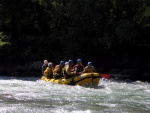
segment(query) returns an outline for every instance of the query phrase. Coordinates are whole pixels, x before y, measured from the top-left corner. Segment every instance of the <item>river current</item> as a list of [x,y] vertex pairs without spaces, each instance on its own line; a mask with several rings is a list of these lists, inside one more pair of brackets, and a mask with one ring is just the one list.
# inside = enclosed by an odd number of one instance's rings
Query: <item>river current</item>
[[150,83],[138,81],[130,82],[115,80],[111,79],[107,80],[102,79],[98,86],[75,86],[63,85],[48,83],[37,78],[25,78],[5,77],[0,77],[0,113],[150,113]]

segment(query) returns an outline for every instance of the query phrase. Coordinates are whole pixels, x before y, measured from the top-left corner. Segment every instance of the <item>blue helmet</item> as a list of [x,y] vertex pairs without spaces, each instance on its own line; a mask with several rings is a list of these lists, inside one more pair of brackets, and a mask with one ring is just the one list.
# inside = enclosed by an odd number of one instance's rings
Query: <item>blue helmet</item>
[[88,66],[92,66],[92,62],[88,62],[87,64]]
[[68,64],[72,64],[73,62],[73,60],[69,60],[68,63]]
[[60,61],[60,65],[64,65],[66,63],[64,61]]
[[82,62],[82,60],[80,59],[78,59],[77,62],[78,63]]

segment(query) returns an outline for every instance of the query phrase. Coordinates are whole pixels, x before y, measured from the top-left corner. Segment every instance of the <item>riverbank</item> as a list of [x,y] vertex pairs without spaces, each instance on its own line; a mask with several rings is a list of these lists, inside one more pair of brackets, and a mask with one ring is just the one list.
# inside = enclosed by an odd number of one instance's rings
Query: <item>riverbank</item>
[[7,66],[1,66],[0,69],[0,75],[3,76],[9,76],[24,77],[41,77],[42,75],[41,66],[42,68],[43,63],[39,61],[35,61],[37,62],[29,63],[28,63],[24,65]]
[[[146,81],[150,82],[150,70],[149,68],[141,67],[122,67],[121,65],[117,67],[115,66],[108,66],[108,64],[106,65],[102,65],[99,67],[95,67],[95,69],[96,69],[98,73],[109,73],[111,78],[119,79],[123,79],[136,80]],[[6,76],[23,77],[39,77],[39,79],[42,75],[41,68],[43,64],[43,62],[39,61],[35,61],[37,62],[29,63],[28,63],[24,65],[7,66],[0,66],[0,76]]]

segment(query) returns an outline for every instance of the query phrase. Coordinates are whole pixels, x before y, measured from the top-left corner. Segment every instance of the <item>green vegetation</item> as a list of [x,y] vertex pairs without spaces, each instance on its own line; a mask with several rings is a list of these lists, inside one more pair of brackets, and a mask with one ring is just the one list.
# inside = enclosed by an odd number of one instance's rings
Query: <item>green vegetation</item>
[[148,6],[145,11],[144,16],[150,16],[150,6]]
[[0,46],[9,45],[11,44],[8,42],[4,42],[0,41]]
[[0,48],[1,46],[10,45],[10,42],[6,41],[2,41],[5,40],[6,35],[3,34],[3,32],[0,32]]
[[7,58],[11,64],[18,63],[22,63],[39,60],[48,59],[57,62],[63,59],[65,60],[71,58],[73,59],[82,58],[86,61],[89,59],[95,60],[96,63],[100,59],[121,59],[125,55],[130,55],[132,58],[138,56],[147,58],[148,54],[143,52],[143,50],[150,50],[150,38],[149,40],[150,32],[149,24],[150,14],[149,0],[70,0],[72,1],[64,0],[4,0],[0,1],[0,2],[0,44],[1,46],[0,51],[4,54],[0,54],[0,57],[4,62]]

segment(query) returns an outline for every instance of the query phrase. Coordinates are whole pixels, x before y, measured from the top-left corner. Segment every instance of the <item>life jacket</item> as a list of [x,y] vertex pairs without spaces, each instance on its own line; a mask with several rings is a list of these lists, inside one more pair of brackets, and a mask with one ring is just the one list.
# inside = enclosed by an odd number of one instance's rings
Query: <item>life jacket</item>
[[53,68],[51,67],[49,67],[49,74],[48,72],[47,78],[53,78]]
[[66,65],[64,68],[64,78],[66,79],[70,78],[74,76],[74,72],[72,66]]
[[44,76],[48,78],[50,76],[52,76],[52,68],[49,67],[48,66],[44,72]]
[[61,75],[63,75],[63,67],[62,69],[61,65],[56,65],[54,71],[53,69],[53,74],[56,75],[56,74]]
[[81,64],[82,65],[77,64],[72,68],[77,72],[75,73],[82,72],[84,70],[84,66]]
[[90,73],[95,72],[95,70],[93,66],[90,67],[86,66],[84,70],[84,73]]
[[64,75],[74,75],[73,68],[71,68],[68,64],[66,67],[65,65],[64,71]]

